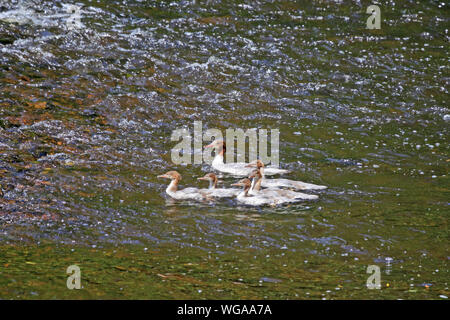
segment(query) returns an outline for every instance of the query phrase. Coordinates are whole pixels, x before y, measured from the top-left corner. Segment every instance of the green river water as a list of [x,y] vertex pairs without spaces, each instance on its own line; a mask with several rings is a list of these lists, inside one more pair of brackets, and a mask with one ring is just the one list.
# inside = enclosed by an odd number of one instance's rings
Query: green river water
[[[446,299],[449,295],[449,120],[449,6],[442,1],[381,1],[381,29],[366,30],[368,1],[86,1],[70,2],[81,6],[79,26],[69,27],[66,1],[34,1],[0,1],[0,187],[0,299]],[[173,169],[183,174],[182,187],[199,185],[196,178],[212,170],[209,165],[174,165],[171,160],[172,131],[184,127],[192,131],[194,121],[202,121],[203,128],[280,129],[280,166],[292,171],[284,177],[328,186],[317,193],[319,200],[278,207],[245,207],[232,199],[203,202],[170,201],[165,193],[166,181],[155,177]],[[66,268],[74,264],[80,266],[82,290],[68,290]],[[366,285],[368,265],[381,267],[381,290],[369,290]],[[224,175],[225,187],[237,180]]]

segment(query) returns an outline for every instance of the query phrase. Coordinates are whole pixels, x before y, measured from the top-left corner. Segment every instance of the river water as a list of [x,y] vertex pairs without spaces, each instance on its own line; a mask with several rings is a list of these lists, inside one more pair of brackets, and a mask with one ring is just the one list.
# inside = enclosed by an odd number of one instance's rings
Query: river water
[[[105,1],[0,1],[0,182],[4,194],[0,199],[0,298],[78,298],[305,299],[448,299],[449,183],[448,35],[449,7],[440,1],[389,1],[381,6],[381,30],[366,30],[368,1]],[[181,128],[192,130],[194,121],[202,121],[203,128],[280,129],[280,166],[292,171],[285,177],[328,186],[326,190],[317,192],[319,200],[286,206],[253,208],[238,205],[234,200],[198,203],[170,201],[165,194],[166,181],[155,176],[174,169],[183,174],[182,186],[198,186],[196,178],[212,170],[209,165],[174,165],[171,160],[171,131]],[[66,268],[74,263],[80,267],[83,290],[68,290]],[[369,290],[366,285],[369,264],[380,267],[381,290]],[[237,180],[224,176],[225,186]]]

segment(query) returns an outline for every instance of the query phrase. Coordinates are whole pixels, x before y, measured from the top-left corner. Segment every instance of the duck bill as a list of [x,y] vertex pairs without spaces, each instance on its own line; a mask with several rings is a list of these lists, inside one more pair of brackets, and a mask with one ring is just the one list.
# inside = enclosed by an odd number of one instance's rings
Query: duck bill
[[199,177],[201,178],[197,178],[197,180],[208,180],[208,178],[204,177]]
[[205,146],[204,148],[212,148],[213,146],[212,142],[211,144]]
[[238,187],[243,185],[239,183],[233,183],[235,184],[231,184],[231,186],[238,186]]
[[250,163],[245,166],[245,167],[249,168],[256,167],[256,164],[252,163]]
[[164,174],[162,175],[158,175],[157,178],[170,178],[166,175]]

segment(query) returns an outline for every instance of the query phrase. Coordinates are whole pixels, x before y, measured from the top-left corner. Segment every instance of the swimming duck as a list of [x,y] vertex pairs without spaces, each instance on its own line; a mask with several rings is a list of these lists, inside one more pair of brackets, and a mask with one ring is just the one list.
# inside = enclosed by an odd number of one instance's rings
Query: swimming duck
[[278,179],[266,179],[265,177],[267,169],[261,160],[257,160],[248,164],[247,167],[250,168],[255,167],[259,169],[262,177],[261,182],[261,186],[267,188],[287,187],[299,190],[319,190],[326,189],[326,186],[311,184],[303,182],[280,178]]
[[300,200],[313,200],[318,199],[318,195],[311,195],[284,189],[275,188],[271,187],[266,189],[261,189],[262,175],[259,169],[254,169],[248,179],[252,179],[251,187],[248,194],[255,195],[260,195],[268,197],[277,198],[283,199],[283,202],[292,202]]
[[166,193],[171,197],[178,200],[197,200],[199,201],[204,199],[208,196],[206,193],[199,189],[191,187],[182,189],[183,190],[178,190],[178,184],[181,179],[181,175],[176,171],[170,171],[162,175],[158,175],[157,177],[160,178],[170,179],[171,181],[166,189]]
[[272,197],[271,198],[258,195],[249,195],[248,193],[251,187],[251,181],[247,178],[241,180],[236,183],[232,184],[232,186],[239,186],[243,187],[243,191],[239,193],[237,197],[237,201],[247,205],[258,206],[269,205],[274,206],[281,203],[280,200]]
[[236,189],[217,188],[217,183],[218,181],[217,176],[213,173],[209,173],[202,177],[198,178],[198,180],[210,181],[209,182],[209,188],[207,189],[201,189],[207,191],[210,196],[215,197],[234,197],[242,190]]
[[[212,165],[213,168],[221,172],[227,173],[236,176],[248,176],[251,172],[251,168],[247,167],[248,163],[224,163],[224,154],[226,150],[226,145],[224,141],[220,140],[215,140],[204,148],[216,148],[216,155],[213,160]],[[271,167],[266,167],[264,174],[267,175],[272,175],[279,174],[288,173],[288,170]]]

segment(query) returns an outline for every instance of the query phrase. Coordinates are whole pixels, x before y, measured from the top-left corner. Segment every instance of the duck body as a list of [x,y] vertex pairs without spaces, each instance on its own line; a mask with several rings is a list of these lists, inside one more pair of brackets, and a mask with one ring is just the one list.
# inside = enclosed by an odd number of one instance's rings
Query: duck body
[[314,200],[318,199],[318,195],[313,195],[297,192],[290,190],[281,189],[273,187],[268,188],[264,189],[261,188],[262,182],[262,177],[261,173],[259,169],[255,169],[249,177],[252,178],[252,182],[251,187],[249,191],[249,194],[257,196],[263,196],[272,198],[277,199],[281,202],[294,202],[302,200]]
[[[229,174],[239,177],[247,177],[251,173],[252,169],[248,167],[248,163],[239,162],[235,163],[224,163],[224,154],[226,149],[225,142],[219,140],[215,140],[214,142],[204,148],[216,148],[217,153],[213,160],[212,167],[218,171]],[[267,167],[265,171],[265,175],[272,175],[288,173],[290,171],[274,167]]]
[[[247,167],[248,163],[236,162],[238,163],[229,163],[225,164],[224,161],[223,155],[217,154],[212,163],[212,167],[218,171],[229,174],[239,177],[246,177],[251,173],[252,169]],[[265,170],[265,175],[272,175],[288,173],[288,170],[272,167],[266,167]]]
[[212,197],[223,198],[231,198],[239,194],[240,190],[236,189],[217,188],[215,189],[207,189],[206,193],[210,196]]
[[193,200],[200,201],[205,199],[206,198],[206,194],[202,193],[200,189],[194,188],[187,188],[180,190],[173,191],[169,189],[169,186],[166,190],[166,193],[171,197],[178,200]]
[[203,193],[207,194],[211,197],[224,198],[237,196],[241,191],[242,190],[231,188],[230,189],[224,188],[217,188],[217,184],[218,180],[216,175],[213,173],[209,173],[204,176],[205,177],[198,178],[198,180],[202,180],[209,181],[209,188],[207,189],[201,189]]
[[247,167],[255,167],[260,170],[261,176],[261,186],[265,188],[281,188],[279,187],[291,188],[297,190],[322,190],[327,188],[326,186],[307,183],[300,181],[291,180],[282,178],[274,179],[265,179],[266,171],[270,168],[265,168],[264,164],[259,159],[247,165]]
[[302,200],[314,200],[318,199],[318,195],[312,195],[293,191],[289,190],[285,190],[276,188],[266,188],[268,189],[263,189],[258,191],[254,190],[248,193],[252,195],[258,196],[262,195],[262,196],[274,198],[278,198],[283,202],[294,202]]
[[267,205],[274,206],[283,203],[286,199],[264,196],[266,195],[249,195],[249,191],[251,187],[251,183],[249,179],[246,178],[241,180],[237,183],[232,185],[237,186],[242,186],[244,187],[243,191],[238,194],[236,198],[238,202],[242,203],[246,205],[257,206],[262,206]]
[[300,181],[291,180],[282,178],[276,179],[267,179],[263,177],[262,180],[261,186],[267,188],[277,188],[281,187],[292,188],[298,190],[322,190],[327,188],[326,186],[318,185],[307,183]]
[[195,188],[191,187],[182,189],[183,190],[178,190],[178,184],[181,179],[181,175],[175,171],[170,171],[163,175],[159,175],[158,178],[164,178],[172,180],[165,191],[172,198],[178,200],[194,200],[199,201],[204,200],[208,195],[200,189]]
[[279,202],[272,198],[270,198],[259,196],[250,196],[242,191],[237,197],[237,201],[238,201],[244,204],[254,206],[260,206],[269,205],[273,206],[279,204]]

